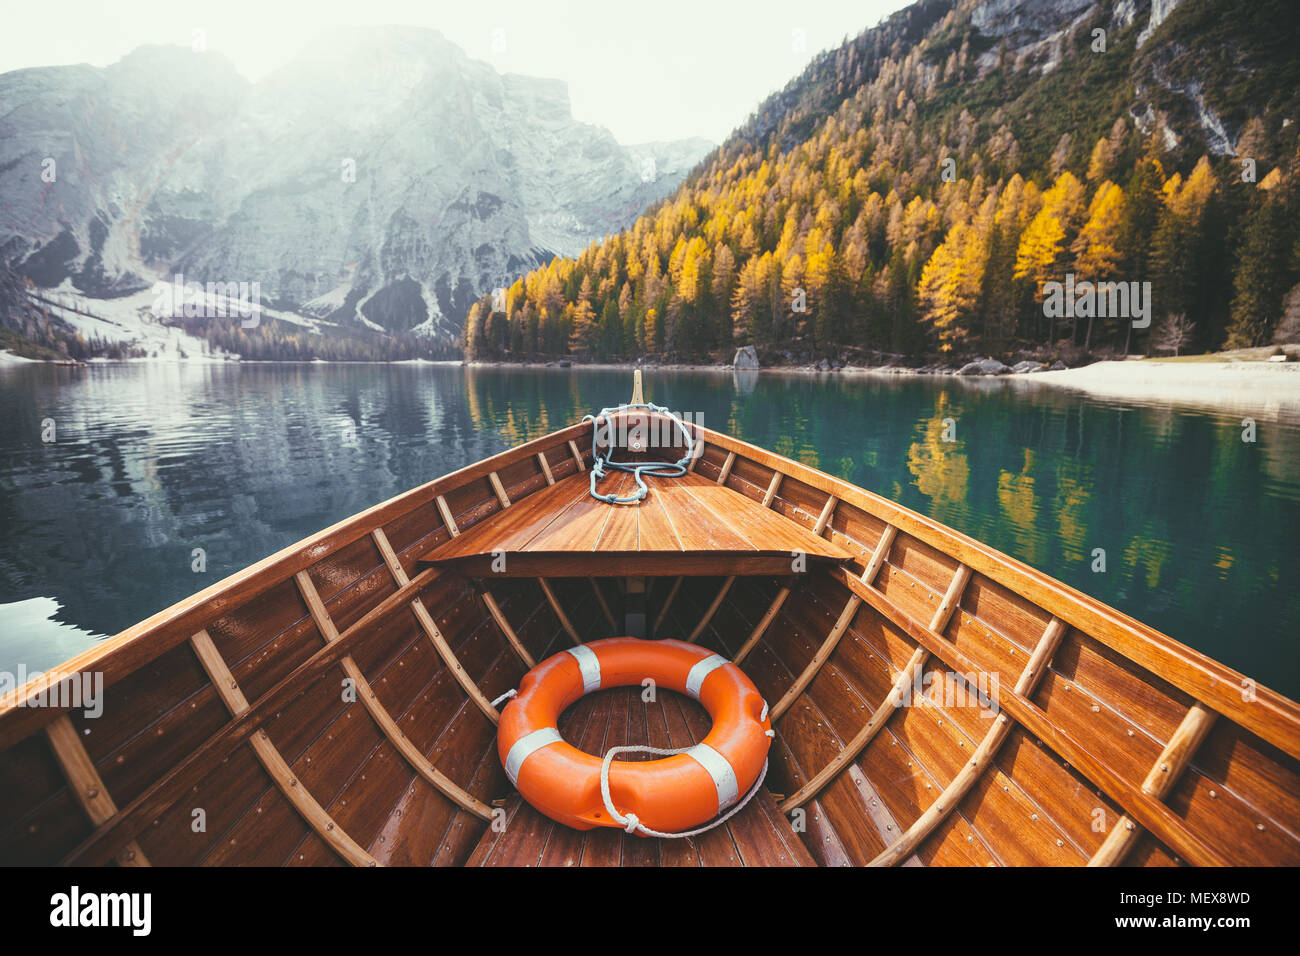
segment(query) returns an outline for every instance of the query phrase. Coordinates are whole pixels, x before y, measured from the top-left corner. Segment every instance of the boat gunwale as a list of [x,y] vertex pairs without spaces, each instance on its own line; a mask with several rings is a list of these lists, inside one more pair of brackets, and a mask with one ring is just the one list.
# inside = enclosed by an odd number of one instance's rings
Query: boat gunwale
[[[1103,644],[1296,759],[1300,761],[1300,704],[1205,654],[1019,560],[950,527],[849,482],[724,433],[691,423],[693,434],[726,451],[737,453],[760,465],[771,468],[856,507],[968,566],[1044,611],[1058,617],[1084,635]],[[1245,681],[1250,681],[1256,700],[1247,703],[1241,696]]]
[[[54,696],[59,684],[101,664],[105,689],[189,639],[191,635],[319,562],[322,558],[370,534],[376,528],[490,473],[578,437],[588,430],[585,423],[576,423],[470,464],[391,497],[288,546],[167,607],[32,678],[0,698],[0,753],[6,750],[73,708],[54,705],[31,706],[41,695]],[[128,651],[144,650],[139,656]],[[130,657],[125,666],[115,666]]]

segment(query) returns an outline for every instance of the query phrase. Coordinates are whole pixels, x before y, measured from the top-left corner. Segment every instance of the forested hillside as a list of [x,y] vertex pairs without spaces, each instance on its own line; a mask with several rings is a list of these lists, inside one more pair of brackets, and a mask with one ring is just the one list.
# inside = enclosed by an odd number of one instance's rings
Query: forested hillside
[[[1298,335],[1300,248],[1298,11],[1292,0],[1265,0],[1247,5],[1201,0],[1159,4],[1160,21],[1149,3],[1046,0],[1036,3],[929,1],[913,6],[816,59],[800,77],[770,99],[669,198],[647,211],[630,229],[529,273],[500,295],[479,300],[466,321],[467,358],[519,360],[572,356],[581,359],[727,360],[736,345],[750,344],[774,358],[797,361],[874,352],[919,359],[1038,350],[1038,354],[1233,348]],[[1137,329],[1126,318],[1048,315],[1042,285],[1070,274],[1080,281],[1150,282],[1151,325]]]

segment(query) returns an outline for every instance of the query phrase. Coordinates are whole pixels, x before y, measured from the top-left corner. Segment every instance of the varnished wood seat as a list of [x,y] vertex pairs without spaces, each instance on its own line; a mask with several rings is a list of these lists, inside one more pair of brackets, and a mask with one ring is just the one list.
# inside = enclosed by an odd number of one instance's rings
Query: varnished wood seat
[[[590,496],[590,475],[584,472],[570,476],[473,526],[424,558],[430,565],[451,566],[472,577],[675,575],[789,575],[797,555],[805,555],[809,563],[847,561],[851,555],[841,547],[730,487],[691,473],[676,478],[646,477],[650,492],[642,502],[629,505],[611,505]],[[636,487],[633,477],[625,472],[611,472],[597,487],[602,492],[628,496]]]

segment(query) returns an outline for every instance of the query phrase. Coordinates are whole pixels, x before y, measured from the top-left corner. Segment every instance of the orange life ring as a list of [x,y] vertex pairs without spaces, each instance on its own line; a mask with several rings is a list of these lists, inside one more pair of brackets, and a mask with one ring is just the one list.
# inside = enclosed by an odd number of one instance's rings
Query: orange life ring
[[647,762],[612,761],[608,781],[614,807],[623,814],[634,814],[647,829],[671,832],[695,827],[727,809],[754,786],[763,770],[771,742],[769,710],[759,691],[737,665],[704,648],[675,640],[646,640],[624,637],[590,642],[556,654],[535,666],[522,680],[516,697],[503,709],[498,730],[498,753],[511,781],[529,803],[548,817],[577,829],[623,826],[607,812],[601,791],[602,758],[583,753],[563,740],[556,727],[560,713],[583,695],[597,689],[642,684],[648,677],[657,685],[696,697],[709,713],[714,724],[705,739],[685,753]]

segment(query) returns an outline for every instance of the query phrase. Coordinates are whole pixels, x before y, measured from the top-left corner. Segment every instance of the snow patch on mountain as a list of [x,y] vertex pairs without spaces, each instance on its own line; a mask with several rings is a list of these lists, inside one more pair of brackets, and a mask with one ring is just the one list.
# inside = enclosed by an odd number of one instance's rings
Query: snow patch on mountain
[[98,340],[105,343],[130,345],[143,350],[148,357],[166,359],[223,360],[223,353],[210,354],[204,341],[173,325],[167,325],[152,312],[156,297],[153,291],[146,289],[130,295],[112,299],[95,299],[81,295],[68,280],[57,288],[41,293],[36,301],[54,317],[89,341]]
[[[31,296],[35,304],[88,341],[98,340],[106,344],[128,345],[144,351],[147,357],[175,360],[203,360],[224,361],[238,358],[189,333],[175,324],[160,303],[164,301],[158,285],[116,298],[100,298],[83,295],[68,279],[54,289],[39,290]],[[193,305],[210,317],[207,321],[253,326],[268,320],[278,320],[317,334],[327,334],[332,325],[294,312],[262,306],[249,316],[238,315],[238,303],[225,297],[205,292]],[[172,313],[184,311],[175,307]]]

